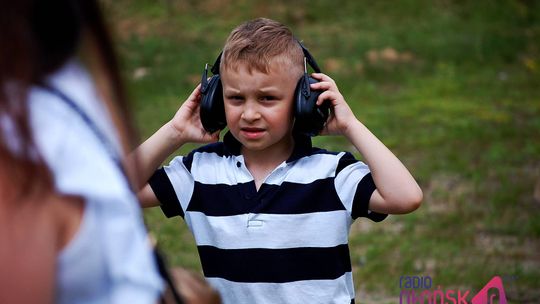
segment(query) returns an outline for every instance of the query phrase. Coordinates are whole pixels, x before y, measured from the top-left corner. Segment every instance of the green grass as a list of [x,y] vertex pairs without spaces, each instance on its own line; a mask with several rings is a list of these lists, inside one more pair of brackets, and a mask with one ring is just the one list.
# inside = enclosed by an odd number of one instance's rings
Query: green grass
[[[399,277],[403,275],[432,276],[434,287],[470,289],[472,295],[496,275],[513,279],[504,281],[510,303],[540,302],[540,202],[533,198],[534,187],[540,180],[540,6],[536,1],[460,1],[456,0],[356,1],[273,1],[271,5],[261,1],[123,1],[105,1],[107,11],[113,18],[137,122],[144,139],[171,117],[199,80],[204,64],[213,62],[230,30],[239,23],[258,16],[266,16],[286,23],[307,46],[325,71],[336,80],[342,93],[357,115],[405,164],[417,179],[424,191],[425,199],[421,208],[412,214],[393,217],[377,225],[360,220],[353,225],[350,240],[355,282],[360,292],[358,302],[371,302],[370,294],[385,295],[394,304],[399,296]],[[165,219],[159,210],[146,210],[146,221],[172,264],[200,271],[200,265],[192,236],[180,219]],[[350,144],[340,137],[319,137],[314,140],[317,145],[336,150],[350,150]],[[146,74],[136,80],[133,75],[142,69]],[[195,146],[189,145],[177,152],[185,153]]]

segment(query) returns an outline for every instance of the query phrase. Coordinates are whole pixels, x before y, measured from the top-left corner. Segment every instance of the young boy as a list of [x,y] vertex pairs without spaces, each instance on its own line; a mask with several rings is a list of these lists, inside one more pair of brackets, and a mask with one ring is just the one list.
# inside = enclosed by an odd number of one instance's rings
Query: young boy
[[[331,114],[321,134],[341,135],[346,137],[364,157],[366,165],[346,152],[335,153],[312,147],[310,137],[293,132],[294,120],[293,96],[297,82],[304,72],[304,57],[301,47],[288,28],[276,21],[260,18],[245,23],[233,30],[225,44],[220,67],[226,120],[229,131],[220,143],[218,132],[211,134],[204,131],[199,118],[200,86],[195,89],[173,118],[137,149],[143,175],[150,182],[138,193],[144,207],[160,205],[166,215],[183,217],[195,237],[205,277],[221,293],[224,303],[354,303],[355,296],[348,245],[348,231],[353,221],[360,216],[380,221],[388,214],[408,213],[419,207],[423,193],[402,163],[356,118],[331,78],[319,72],[311,75],[320,82],[311,85],[311,89],[324,91],[317,100],[318,105],[326,102],[330,103]],[[186,142],[211,143],[193,151],[186,156],[174,158],[168,166],[155,171],[166,158]]]

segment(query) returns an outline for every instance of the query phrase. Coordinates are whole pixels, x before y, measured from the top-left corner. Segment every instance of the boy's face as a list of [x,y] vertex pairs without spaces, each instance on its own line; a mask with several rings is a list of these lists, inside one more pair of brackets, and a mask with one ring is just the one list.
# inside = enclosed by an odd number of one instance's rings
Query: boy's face
[[272,66],[267,74],[254,69],[249,71],[245,64],[240,64],[237,70],[227,69],[221,73],[225,111],[227,124],[234,137],[243,145],[243,149],[260,152],[283,151],[288,151],[292,143],[291,138],[293,122],[293,96],[298,79],[297,75],[278,65]]

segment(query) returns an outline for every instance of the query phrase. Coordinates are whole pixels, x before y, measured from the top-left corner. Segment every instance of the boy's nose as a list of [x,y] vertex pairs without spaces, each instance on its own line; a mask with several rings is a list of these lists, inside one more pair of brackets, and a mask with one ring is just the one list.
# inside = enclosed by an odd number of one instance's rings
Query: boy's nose
[[250,105],[248,101],[243,110],[241,118],[247,121],[251,121],[256,120],[260,118],[260,114],[256,106],[254,105]]

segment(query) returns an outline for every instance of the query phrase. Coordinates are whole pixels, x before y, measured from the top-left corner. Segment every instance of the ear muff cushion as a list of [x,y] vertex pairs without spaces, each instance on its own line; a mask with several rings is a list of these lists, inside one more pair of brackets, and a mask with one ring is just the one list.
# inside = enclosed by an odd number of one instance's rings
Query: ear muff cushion
[[226,121],[224,107],[222,86],[219,74],[212,76],[208,83],[208,87],[202,95],[200,107],[200,119],[205,130],[210,133],[214,133],[215,131],[223,129],[226,125]]
[[[313,136],[319,134],[327,120],[329,115],[329,105],[325,102],[320,106],[316,106],[317,99],[322,92],[320,91],[311,90],[310,94],[307,98],[302,92],[302,87],[304,86],[305,78],[301,77],[296,87],[294,96],[295,98],[295,118],[294,131]],[[309,84],[316,83],[319,81],[309,76]]]

